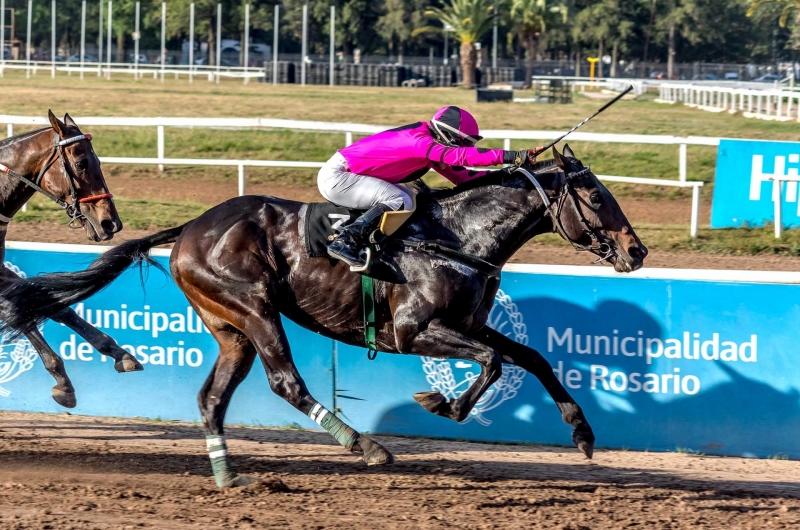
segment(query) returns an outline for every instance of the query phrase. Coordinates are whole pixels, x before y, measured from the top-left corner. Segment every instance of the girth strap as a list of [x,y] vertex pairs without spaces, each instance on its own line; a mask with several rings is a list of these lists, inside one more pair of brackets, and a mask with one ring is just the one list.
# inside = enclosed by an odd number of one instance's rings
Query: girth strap
[[439,257],[441,257],[455,261],[472,268],[491,277],[500,277],[502,267],[490,263],[482,259],[459,251],[434,242],[409,240],[398,240],[409,250],[416,251]]
[[373,278],[366,275],[361,275],[362,291],[362,301],[364,328],[365,344],[368,349],[368,359],[373,360],[376,358],[378,349],[376,342],[375,305],[375,301],[374,282]]

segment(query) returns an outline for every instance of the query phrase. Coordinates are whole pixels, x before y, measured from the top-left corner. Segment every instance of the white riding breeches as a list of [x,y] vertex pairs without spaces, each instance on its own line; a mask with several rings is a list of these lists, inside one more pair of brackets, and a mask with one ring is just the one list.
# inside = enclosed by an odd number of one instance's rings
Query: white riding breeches
[[409,210],[413,207],[412,197],[406,187],[389,183],[377,178],[350,173],[346,159],[337,151],[325,164],[318,173],[318,188],[323,197],[335,204],[349,208],[365,210],[379,204],[383,204],[395,211],[402,209]]

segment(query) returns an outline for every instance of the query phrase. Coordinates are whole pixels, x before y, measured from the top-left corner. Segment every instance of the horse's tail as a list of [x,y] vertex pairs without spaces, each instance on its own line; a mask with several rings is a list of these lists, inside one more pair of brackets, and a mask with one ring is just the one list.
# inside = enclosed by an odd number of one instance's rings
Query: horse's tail
[[147,262],[164,269],[150,258],[149,250],[158,245],[174,242],[189,223],[181,226],[162,231],[143,238],[125,242],[101,254],[87,269],[75,272],[52,273],[25,279],[21,278],[4,278],[0,283],[0,333],[8,332],[18,335],[32,329],[57,313],[101,291],[133,264]]

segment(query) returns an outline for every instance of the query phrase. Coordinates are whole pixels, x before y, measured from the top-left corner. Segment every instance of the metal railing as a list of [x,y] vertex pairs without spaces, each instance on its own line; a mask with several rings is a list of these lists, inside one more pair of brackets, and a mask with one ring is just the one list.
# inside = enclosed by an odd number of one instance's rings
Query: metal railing
[[[245,167],[305,168],[322,168],[323,162],[220,159],[200,159],[166,158],[165,153],[165,128],[203,128],[240,130],[279,129],[321,133],[343,133],[345,146],[352,144],[354,135],[370,135],[387,130],[392,127],[362,124],[307,121],[261,118],[210,118],[156,117],[152,118],[124,117],[79,117],[75,120],[82,126],[143,127],[155,127],[157,131],[157,152],[155,158],[111,157],[100,157],[101,162],[121,164],[157,165],[161,171],[166,165],[225,166],[238,168],[238,186],[240,195],[244,195],[246,182]],[[601,180],[629,184],[692,188],[690,235],[696,238],[699,221],[700,192],[703,182],[687,180],[687,145],[718,146],[721,138],[703,137],[679,137],[663,135],[646,135],[591,133],[576,132],[571,135],[572,140],[586,142],[661,145],[678,145],[679,169],[678,179],[674,180],[608,175],[597,175]],[[554,140],[561,135],[561,131],[511,130],[486,130],[482,132],[484,139],[503,139],[505,150],[511,150],[511,140]],[[14,125],[47,126],[49,122],[46,117],[35,117],[0,115],[0,124],[6,123],[9,138],[14,132]]]
[[244,79],[246,83],[249,79],[265,77],[265,72],[263,68],[252,66],[236,67],[209,65],[162,65],[158,63],[152,63],[62,62],[40,61],[5,61],[0,70],[0,77],[5,69],[23,70],[34,76],[41,73],[49,73],[51,77],[55,77],[56,72],[64,72],[70,75],[74,73],[94,75],[108,79],[114,74],[121,75],[133,75],[135,79],[141,79],[146,76],[158,79],[170,75],[176,79],[180,76],[186,76],[191,80],[196,77],[207,77],[209,81],[218,81],[224,77]]
[[738,88],[704,85],[664,83],[659,86],[659,97],[655,102],[673,104],[681,102],[688,106],[712,112],[728,112],[732,113],[741,112],[744,117],[781,121],[800,120],[800,93],[793,90],[776,89],[771,87],[767,89]]

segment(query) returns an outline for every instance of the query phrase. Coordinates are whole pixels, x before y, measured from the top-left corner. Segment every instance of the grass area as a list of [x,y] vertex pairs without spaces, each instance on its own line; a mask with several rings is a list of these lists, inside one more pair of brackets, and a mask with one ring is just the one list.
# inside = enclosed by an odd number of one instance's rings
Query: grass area
[[[62,75],[51,81],[47,72],[28,80],[18,72],[7,73],[0,81],[3,98],[0,114],[46,116],[47,109],[76,116],[262,117],[398,125],[429,118],[441,105],[454,104],[470,109],[485,129],[519,129],[566,130],[596,110],[603,102],[578,95],[572,105],[474,103],[474,92],[457,89],[410,89],[370,87],[287,86],[225,81],[218,85],[198,78],[191,86],[186,80],[167,79],[165,83],[146,78],[135,83],[127,76],[105,81],[89,75],[83,81]],[[771,122],[654,103],[650,95],[622,102],[583,129],[588,132],[711,136],[796,140],[800,129],[796,123]],[[323,161],[344,144],[344,135],[278,130],[257,131],[166,129],[166,154],[170,157],[213,158],[238,158]],[[717,230],[702,229],[697,239],[688,238],[688,226],[639,226],[635,227],[650,248],[675,251],[686,250],[740,254],[800,255],[800,231],[787,231],[782,241],[775,243],[771,229]],[[678,147],[570,142],[577,155],[597,173],[671,179],[678,178]],[[130,196],[116,201],[126,226],[134,228],[159,228],[173,226],[198,215],[208,207],[187,201],[178,202],[133,200]],[[94,148],[99,155],[153,157],[156,153],[156,128],[94,127]],[[713,186],[716,148],[689,146],[689,179],[704,181],[703,198],[709,199]],[[314,187],[316,171],[284,169],[248,170],[248,182]],[[609,186],[614,194],[664,199],[685,198],[691,193],[687,190],[614,184]],[[212,168],[175,168],[162,176],[177,182],[195,178],[230,181],[229,171]],[[15,218],[21,221],[64,221],[62,213],[38,197],[32,202],[30,211]],[[502,147],[502,141],[486,141],[486,147]],[[113,188],[114,167],[105,168]],[[513,148],[534,147],[522,142],[513,142]]]
[[[800,230],[784,230],[782,239],[776,241],[772,225],[760,228],[720,229],[700,228],[696,238],[690,238],[686,225],[656,225],[640,224],[634,227],[637,234],[649,250],[676,252],[689,251],[731,255],[736,256],[770,255],[800,257]],[[546,234],[535,238],[537,243],[548,245],[561,245],[561,238],[554,234]]]
[[[711,230],[701,228],[697,238],[689,238],[687,226],[681,225],[650,225],[644,224],[635,226],[638,235],[650,250],[677,252],[685,251],[704,252],[732,255],[755,255],[800,256],[800,230],[785,230],[783,240],[775,241],[773,227]],[[208,206],[186,201],[147,201],[123,199],[114,199],[125,228],[142,229],[162,229],[177,226],[197,217],[207,210]],[[68,219],[61,208],[42,197],[36,196],[29,204],[27,212],[19,212],[15,217],[15,221],[28,222],[55,222],[67,226]],[[536,238],[537,244],[550,245],[566,245],[558,235],[546,234]]]
[[[134,83],[128,75],[107,81],[89,75],[83,80],[61,75],[52,81],[46,71],[28,81],[21,72],[9,72],[0,81],[3,113],[44,116],[49,107],[59,114],[69,112],[75,116],[156,116],[219,117],[262,117],[398,125],[426,119],[444,104],[456,104],[472,110],[484,128],[566,130],[598,108],[602,101],[578,96],[572,105],[475,103],[473,91],[437,88],[419,90],[373,87],[343,87],[278,85],[224,81],[218,85],[198,78],[191,86],[186,80],[167,79],[165,83],[147,78]],[[583,130],[594,132],[715,136],[796,140],[799,131],[796,123],[777,123],[654,103],[649,95],[634,101],[623,101]],[[166,136],[166,156],[217,157],[323,161],[344,144],[343,135],[281,131],[236,131],[169,129]],[[678,174],[677,146],[652,146],[574,142],[573,147],[578,156],[599,173],[675,179]],[[156,134],[154,129],[126,129],[102,127],[94,130],[97,153],[109,156],[156,156]],[[713,183],[716,148],[689,147],[689,178]],[[308,180],[292,178],[293,171],[276,170],[271,178],[282,183],[295,184]],[[502,141],[486,141],[487,147],[502,147]],[[513,148],[534,147],[524,142],[513,142]],[[654,190],[655,195],[669,198],[669,192]]]
[[[188,202],[146,201],[137,200],[115,199],[115,204],[126,228],[141,229],[150,229],[174,227],[197,217],[207,210],[209,206]],[[45,198],[38,195],[28,203],[28,211],[18,213],[14,218],[14,222],[55,222],[66,226],[70,221],[62,209]]]

